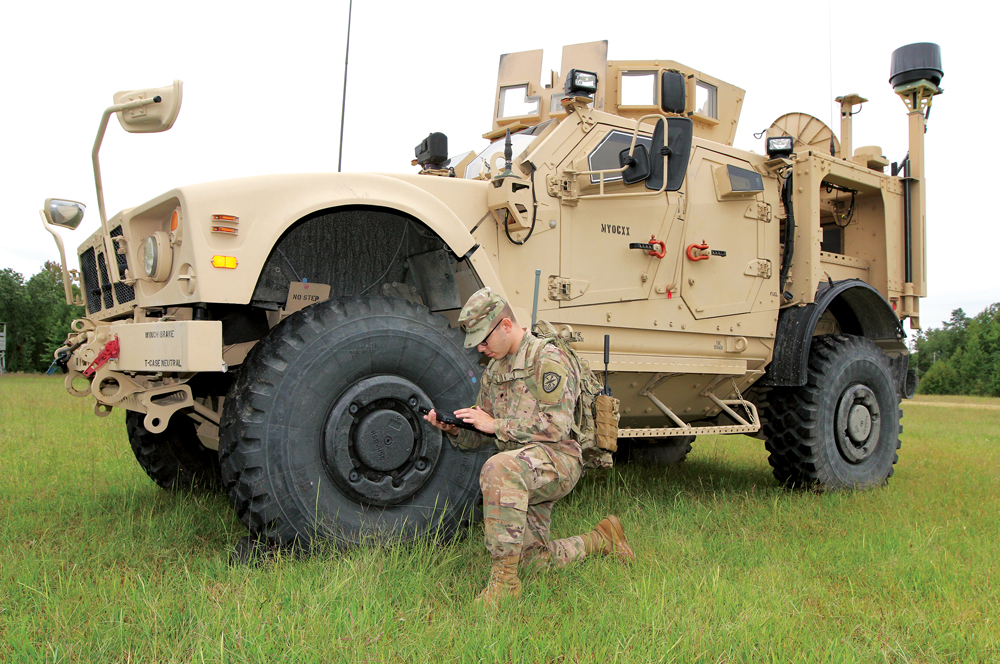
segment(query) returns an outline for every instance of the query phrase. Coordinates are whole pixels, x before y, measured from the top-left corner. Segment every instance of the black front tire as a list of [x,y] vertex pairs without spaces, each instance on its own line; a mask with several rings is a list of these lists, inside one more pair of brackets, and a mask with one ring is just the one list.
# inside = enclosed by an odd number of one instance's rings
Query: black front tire
[[224,403],[219,449],[224,479],[235,511],[253,535],[281,545],[329,540],[345,547],[367,541],[407,541],[432,533],[447,539],[475,514],[480,502],[479,470],[493,449],[466,453],[454,448],[443,434],[421,418],[420,407],[452,410],[475,403],[482,371],[478,353],[463,348],[464,334],[424,307],[401,300],[381,297],[332,300],[307,307],[275,327],[252,351]]
[[195,422],[182,413],[175,413],[164,431],[158,434],[149,432],[143,425],[145,414],[126,410],[126,427],[131,447],[140,465],[153,481],[162,488],[171,491],[183,491],[195,489],[213,490],[221,486],[221,471],[217,452],[204,446],[197,436]]
[[775,477],[785,485],[808,486],[823,490],[858,489],[884,485],[892,475],[900,443],[900,397],[893,382],[887,358],[873,342],[860,336],[828,335],[814,338],[810,352],[807,383],[802,387],[781,387],[770,390],[764,418],[764,431]]

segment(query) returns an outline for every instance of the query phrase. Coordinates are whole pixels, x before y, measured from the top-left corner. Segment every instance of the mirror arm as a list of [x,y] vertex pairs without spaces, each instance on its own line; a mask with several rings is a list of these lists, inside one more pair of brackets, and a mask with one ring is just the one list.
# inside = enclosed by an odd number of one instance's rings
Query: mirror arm
[[103,229],[107,234],[106,221],[106,216],[103,193],[103,189],[98,156],[109,120],[112,114],[161,102],[161,96],[156,96],[152,98],[136,100],[122,104],[110,106],[104,111],[92,152],[92,160],[94,169],[99,211]]
[[[161,102],[162,98],[158,95],[151,98],[135,100],[121,104],[112,105],[104,111],[92,152],[92,156],[99,212],[106,256],[114,258],[116,249],[113,243],[109,244],[110,230],[107,224],[102,180],[98,157],[108,123],[112,114]],[[111,282],[120,281],[120,276],[112,269]]]
[[71,282],[68,271],[67,266],[63,241],[60,235],[54,227],[47,221],[44,210],[39,211],[42,220],[43,226],[52,234],[55,239],[60,255],[60,264],[65,294],[66,304],[78,306],[82,305],[82,301],[78,303],[73,300],[71,288]]

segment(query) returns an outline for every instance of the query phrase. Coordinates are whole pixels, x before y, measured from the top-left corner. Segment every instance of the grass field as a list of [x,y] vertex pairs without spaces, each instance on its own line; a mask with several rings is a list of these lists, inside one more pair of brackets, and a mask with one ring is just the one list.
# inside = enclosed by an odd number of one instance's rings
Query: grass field
[[555,509],[554,533],[558,538],[588,530],[609,511],[621,516],[640,560],[632,568],[593,558],[563,570],[525,574],[523,600],[493,616],[475,610],[470,601],[486,580],[489,564],[478,525],[461,542],[362,549],[338,556],[281,559],[260,568],[228,567],[228,550],[244,532],[223,495],[171,495],[157,488],[138,467],[125,438],[122,411],[100,420],[91,413],[92,401],[66,396],[58,378],[0,375],[0,661],[7,662],[661,662],[984,662],[1000,660],[1000,410],[906,405],[901,463],[886,490],[828,495],[782,490],[773,482],[761,441],[741,437],[698,439],[686,464],[668,471],[625,467],[589,476]]

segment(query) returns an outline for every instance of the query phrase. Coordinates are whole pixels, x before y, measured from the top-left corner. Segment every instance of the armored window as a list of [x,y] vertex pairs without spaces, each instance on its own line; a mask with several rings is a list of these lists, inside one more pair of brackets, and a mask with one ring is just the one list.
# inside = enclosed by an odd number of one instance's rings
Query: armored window
[[621,76],[620,100],[619,105],[624,106],[657,106],[656,79],[657,71],[622,71]]
[[718,119],[718,91],[717,87],[703,81],[697,80],[695,94],[695,113],[714,119]]
[[732,192],[764,192],[762,176],[759,173],[728,164],[727,168]]
[[528,84],[513,86],[501,87],[497,118],[506,118],[539,115],[540,97],[536,96],[528,97]]
[[[613,129],[588,156],[588,164],[589,170],[599,170],[616,169],[620,167],[619,156],[622,150],[628,149],[631,143],[632,133]],[[647,150],[651,149],[651,138],[639,135],[635,145],[644,145]],[[606,175],[604,179],[606,183],[621,180],[623,176],[619,173]],[[600,182],[600,176],[591,174],[591,183],[596,184]]]

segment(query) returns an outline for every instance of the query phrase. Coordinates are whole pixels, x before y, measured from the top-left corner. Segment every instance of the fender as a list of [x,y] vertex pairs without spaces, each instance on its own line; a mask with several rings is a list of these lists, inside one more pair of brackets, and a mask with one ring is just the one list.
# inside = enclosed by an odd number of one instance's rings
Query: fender
[[[174,272],[165,284],[139,281],[142,307],[191,302],[249,304],[260,273],[272,249],[286,231],[303,218],[320,211],[346,206],[380,207],[415,218],[431,228],[457,256],[466,256],[477,244],[469,230],[487,213],[486,198],[487,182],[458,179],[385,174],[352,174],[323,173],[261,176],[179,187],[123,214],[131,246],[137,248],[143,234],[131,229],[130,219],[141,218],[179,203],[184,221],[182,239],[173,258]],[[210,223],[213,213],[239,216],[238,237],[225,237],[211,234]],[[473,264],[483,282],[492,286],[500,281],[482,251],[475,251]],[[237,268],[228,270],[213,269],[213,254],[236,256]],[[174,278],[180,265],[191,275],[210,274],[212,278],[196,279],[189,277],[183,284]]]
[[907,377],[908,351],[903,340],[905,336],[901,323],[891,306],[877,290],[863,281],[852,279],[820,284],[814,302],[801,307],[791,307],[781,310],[775,336],[774,355],[765,375],[758,385],[796,387],[806,385],[809,354],[813,335],[820,319],[828,309],[837,320],[843,333],[865,337],[874,341],[887,353],[897,385]]

